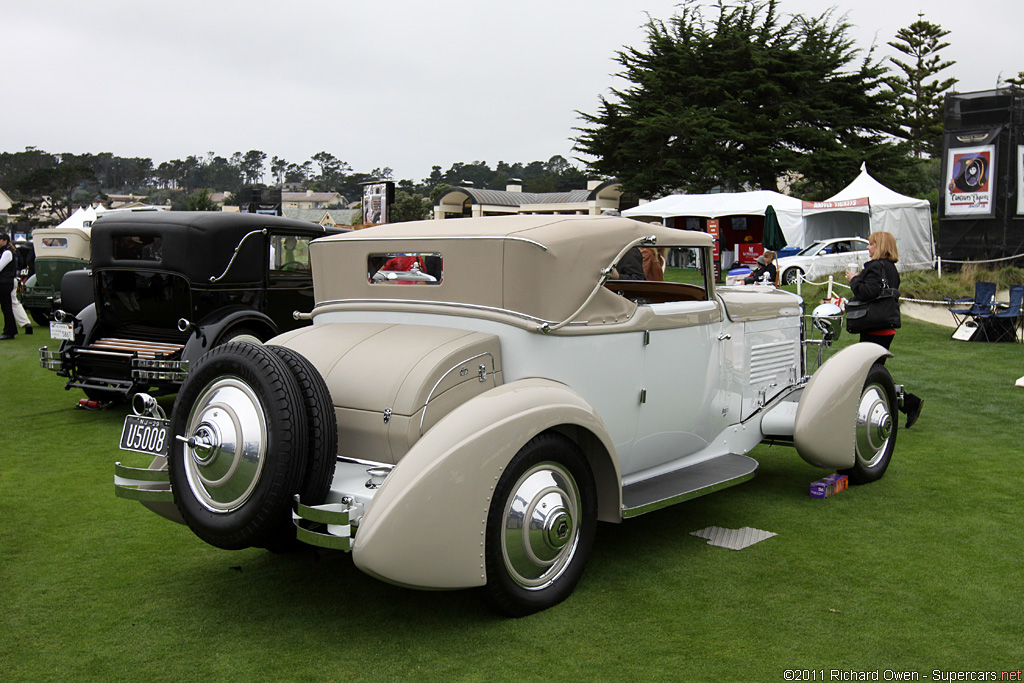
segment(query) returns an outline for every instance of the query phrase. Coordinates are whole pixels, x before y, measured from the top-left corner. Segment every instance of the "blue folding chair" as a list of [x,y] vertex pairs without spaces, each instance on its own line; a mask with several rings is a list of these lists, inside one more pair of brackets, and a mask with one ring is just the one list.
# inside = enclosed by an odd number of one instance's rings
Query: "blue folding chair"
[[1024,307],[1024,285],[1014,285],[1010,288],[1008,304],[997,304],[995,310],[978,316],[980,325],[987,340],[995,342],[1004,341],[1016,341],[1022,322],[1022,307]]
[[[958,328],[968,319],[976,320],[983,314],[990,313],[993,307],[996,290],[996,283],[978,281],[975,286],[975,295],[973,299],[969,298],[952,300],[947,298],[946,302]],[[967,303],[971,306],[964,307]]]

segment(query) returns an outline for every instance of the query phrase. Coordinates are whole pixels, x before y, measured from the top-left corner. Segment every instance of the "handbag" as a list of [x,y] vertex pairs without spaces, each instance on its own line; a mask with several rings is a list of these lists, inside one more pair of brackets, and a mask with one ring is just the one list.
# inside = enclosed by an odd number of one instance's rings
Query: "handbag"
[[846,313],[847,329],[850,334],[869,333],[876,330],[897,329],[901,326],[899,303],[900,295],[898,289],[889,287],[884,274],[882,280],[882,288],[876,298],[871,300],[850,299],[846,305]]

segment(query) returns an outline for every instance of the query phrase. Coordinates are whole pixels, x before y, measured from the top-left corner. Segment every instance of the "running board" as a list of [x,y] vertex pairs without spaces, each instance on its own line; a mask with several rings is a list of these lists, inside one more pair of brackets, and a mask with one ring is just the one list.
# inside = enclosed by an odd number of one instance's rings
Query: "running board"
[[623,518],[630,518],[748,481],[753,477],[758,467],[758,461],[746,456],[733,454],[728,454],[623,487]]

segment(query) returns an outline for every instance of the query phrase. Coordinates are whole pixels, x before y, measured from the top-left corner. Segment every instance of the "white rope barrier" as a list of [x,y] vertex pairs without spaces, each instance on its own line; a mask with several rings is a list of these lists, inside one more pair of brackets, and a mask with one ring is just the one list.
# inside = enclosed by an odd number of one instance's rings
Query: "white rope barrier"
[[[809,280],[805,280],[801,277],[798,281],[798,295],[800,294],[799,287],[800,283],[804,283],[819,286],[823,286],[828,285],[828,298],[832,298],[834,287],[841,287],[848,290],[853,290],[850,286],[846,284],[834,281],[834,277],[830,276],[827,281],[817,282]],[[938,301],[934,300],[918,299],[900,296],[900,301],[913,303],[930,304],[949,306],[952,302],[947,300]]]
[[945,263],[966,264],[999,263],[997,262],[1009,261],[1017,259],[1024,259],[1024,254],[1019,254],[1015,255],[996,259],[981,260],[963,261],[948,259],[943,259],[939,256],[938,260]]

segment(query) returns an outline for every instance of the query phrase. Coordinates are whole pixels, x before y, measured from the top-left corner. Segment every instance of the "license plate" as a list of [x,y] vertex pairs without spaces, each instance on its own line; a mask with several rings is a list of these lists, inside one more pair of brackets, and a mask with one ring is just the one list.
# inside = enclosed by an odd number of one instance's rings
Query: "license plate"
[[120,442],[119,449],[159,456],[166,456],[169,449],[169,420],[132,415],[128,415],[125,419]]
[[74,340],[74,328],[73,323],[50,322],[50,335],[52,339],[59,340]]

